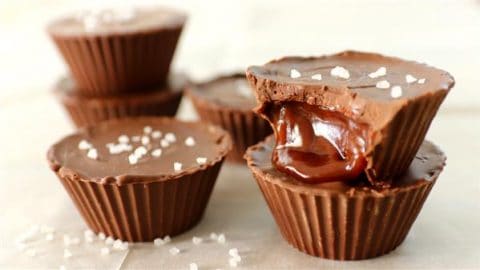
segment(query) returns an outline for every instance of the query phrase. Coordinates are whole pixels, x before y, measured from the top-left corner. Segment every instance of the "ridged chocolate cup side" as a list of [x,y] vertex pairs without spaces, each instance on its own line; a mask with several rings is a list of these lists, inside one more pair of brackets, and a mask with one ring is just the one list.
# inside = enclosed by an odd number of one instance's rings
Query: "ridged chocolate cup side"
[[[282,236],[288,243],[300,251],[310,255],[333,260],[360,260],[380,256],[393,250],[403,242],[413,224],[438,177],[444,164],[445,156],[436,159],[441,160],[434,171],[428,171],[428,181],[413,173],[411,177],[419,177],[419,179],[400,186],[378,190],[371,187],[341,188],[329,186],[321,187],[298,184],[289,180],[281,173],[272,173],[273,168],[270,164],[265,169],[266,163],[258,163],[258,151],[264,151],[266,145],[262,142],[248,149],[245,158],[276,222]],[[424,164],[420,159],[417,164]],[[268,155],[264,157],[269,162]]]
[[129,93],[165,83],[173,57],[183,26],[127,33],[116,33],[105,35],[66,35],[50,33],[53,40],[67,64],[82,94],[86,96],[105,96],[123,93]]
[[183,95],[182,91],[175,90],[165,87],[166,90],[160,90],[158,89],[154,92],[140,93],[132,95],[124,95],[113,97],[95,98],[97,97],[87,97],[76,94],[67,93],[70,91],[62,87],[60,82],[54,91],[59,100],[65,108],[73,122],[77,127],[81,127],[112,119],[116,119],[128,117],[143,116],[175,116]]
[[380,131],[382,139],[368,155],[369,163],[366,172],[370,179],[384,180],[388,182],[403,174],[407,170],[424,140],[431,123],[448,92],[444,91],[439,91],[411,100],[407,106],[402,107],[388,125],[384,129]]
[[132,242],[144,242],[168,235],[173,236],[181,233],[196,225],[202,218],[220,169],[224,159],[222,159],[212,166],[208,166],[204,169],[191,174],[184,175],[178,178],[146,183],[129,183],[122,185],[111,183],[104,183],[74,179],[56,174],[90,229],[97,233],[101,232],[116,239]]
[[266,120],[256,115],[251,111],[242,111],[229,108],[223,108],[219,106],[214,106],[197,98],[195,95],[188,94],[188,90],[187,93],[191,100],[198,114],[203,121],[206,121],[219,126],[228,131],[232,137],[233,145],[233,149],[227,157],[228,162],[229,161],[240,163],[244,163],[245,161],[243,157],[247,148],[252,145],[259,142],[272,133],[272,129]]

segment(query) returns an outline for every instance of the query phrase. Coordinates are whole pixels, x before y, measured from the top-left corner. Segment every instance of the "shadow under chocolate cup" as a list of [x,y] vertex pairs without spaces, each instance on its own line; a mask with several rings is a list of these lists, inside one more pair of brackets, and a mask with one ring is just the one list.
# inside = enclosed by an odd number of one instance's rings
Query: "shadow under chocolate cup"
[[93,125],[99,122],[114,119],[143,116],[175,116],[183,95],[183,88],[186,81],[185,77],[181,76],[176,77],[177,82],[161,87],[154,88],[149,91],[105,97],[92,97],[84,96],[79,93],[78,88],[73,80],[67,77],[61,78],[54,88],[54,93],[65,108],[74,124],[78,127]]
[[61,182],[88,226],[96,233],[102,232],[111,237],[132,242],[151,241],[155,238],[180,234],[197,224],[201,219],[208,202],[222,164],[231,147],[231,141],[227,132],[217,127],[199,122],[185,122],[163,117],[142,117],[108,121],[85,128],[59,141],[48,150],[47,158],[50,166]]
[[214,79],[203,83],[191,84],[186,88],[186,94],[192,102],[200,118],[204,121],[220,126],[229,132],[234,143],[232,152],[228,155],[227,160],[238,163],[244,163],[243,155],[248,147],[262,140],[273,132],[269,124],[266,120],[255,114],[252,110],[256,105],[255,99],[243,73],[237,73],[235,74],[219,76]]
[[248,164],[284,239],[295,248],[310,255],[328,259],[341,260],[358,260],[376,257],[392,251],[403,242],[407,235],[445,164],[446,157],[437,147],[428,141],[424,141],[411,165],[405,174],[397,179],[391,187],[382,189],[374,188],[364,179],[348,182],[330,182],[318,184],[306,184],[278,171],[271,163],[272,148],[275,142],[270,136],[267,140],[249,148],[245,156]]
[[104,96],[141,91],[165,83],[179,38],[186,20],[186,14],[166,8],[156,7],[149,8],[138,8],[120,12],[113,10],[109,10],[73,15],[58,19],[49,24],[47,30],[67,64],[73,77],[77,81],[79,90],[84,96]]

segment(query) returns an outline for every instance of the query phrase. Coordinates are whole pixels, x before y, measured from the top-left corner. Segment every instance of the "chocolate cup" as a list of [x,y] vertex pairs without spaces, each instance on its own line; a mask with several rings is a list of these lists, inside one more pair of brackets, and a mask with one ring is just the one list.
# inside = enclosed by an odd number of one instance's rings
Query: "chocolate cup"
[[174,116],[176,113],[183,95],[182,90],[174,89],[168,87],[154,88],[156,90],[143,93],[105,97],[89,97],[83,96],[77,93],[77,89],[68,78],[62,78],[55,87],[54,92],[70,116],[71,119],[77,127],[83,127],[89,125],[93,125],[101,121],[128,117],[143,116]]
[[91,35],[69,35],[49,31],[50,35],[67,64],[73,77],[78,84],[79,92],[85,96],[104,96],[136,92],[143,89],[149,89],[154,86],[165,84],[176,47],[183,28],[183,24],[174,27],[151,29],[145,31]]
[[266,143],[262,142],[248,149],[245,157],[256,181],[261,190],[283,238],[292,246],[300,251],[310,255],[333,260],[360,260],[380,256],[393,250],[403,242],[413,224],[438,177],[440,170],[433,174],[429,181],[418,181],[414,184],[401,187],[386,189],[379,192],[357,192],[353,191],[337,192],[333,190],[314,188],[299,188],[294,184],[282,180],[262,170],[252,160],[252,153],[263,149]]
[[233,143],[233,149],[227,157],[227,161],[238,163],[246,163],[243,157],[247,148],[252,145],[257,143],[272,133],[272,130],[269,123],[264,119],[258,116],[249,109],[242,110],[219,105],[211,102],[194,94],[187,86],[186,94],[192,102],[200,118],[205,121],[221,127],[229,132],[232,138]]
[[144,242],[151,241],[157,237],[172,236],[182,233],[196,225],[202,218],[223,161],[223,159],[215,164],[195,173],[182,176],[180,178],[148,183],[128,183],[124,185],[102,183],[80,179],[61,177],[58,171],[56,174],[88,226],[92,230],[97,233],[101,232],[116,239],[132,242]]

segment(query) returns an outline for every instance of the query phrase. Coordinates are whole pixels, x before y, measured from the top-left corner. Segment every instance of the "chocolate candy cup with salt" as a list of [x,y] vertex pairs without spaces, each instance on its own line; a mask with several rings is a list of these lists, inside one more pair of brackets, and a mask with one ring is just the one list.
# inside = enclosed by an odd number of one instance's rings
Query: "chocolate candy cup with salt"
[[445,156],[437,147],[428,141],[424,141],[411,164],[404,175],[396,179],[390,188],[373,188],[364,177],[348,182],[329,182],[317,184],[307,184],[279,171],[272,165],[271,156],[275,141],[270,137],[265,141],[249,148],[245,156],[256,180],[284,239],[295,248],[310,255],[335,260],[358,260],[372,258],[388,253],[401,244],[407,235],[445,164]]
[[[316,174],[317,180],[328,181],[330,177],[334,180],[339,180],[344,175],[345,179],[353,179],[364,171],[372,183],[378,185],[385,185],[396,179],[408,169],[423,140],[432,120],[445,97],[454,84],[454,78],[446,72],[424,64],[376,54],[350,51],[337,54],[311,58],[295,57],[288,57],[270,62],[262,66],[250,66],[247,71],[247,78],[255,89],[257,99],[260,104],[256,111],[271,121],[275,121],[275,129],[279,129],[277,139],[285,151],[303,151],[310,155],[307,161],[321,164],[312,166],[306,162],[295,164],[280,164],[285,170],[298,175]],[[296,159],[293,155],[278,158],[279,163]],[[336,165],[325,161],[323,155],[340,162]],[[324,170],[322,162],[333,167]],[[334,166],[343,168],[335,171]],[[324,171],[332,174],[321,175]],[[331,149],[326,151],[324,145]],[[292,171],[305,169],[299,172]]]
[[58,19],[49,24],[47,30],[68,65],[82,95],[87,96],[103,96],[140,91],[164,84],[167,78],[173,56],[181,33],[186,20],[186,15],[178,11],[159,7],[102,10],[86,12]]
[[244,74],[239,73],[230,75],[220,76],[207,82],[189,85],[186,90],[186,95],[190,97],[197,112],[202,120],[209,122],[222,127],[229,132],[234,143],[232,152],[228,155],[227,159],[239,163],[244,163],[243,155],[248,147],[262,140],[272,133],[270,126],[267,121],[254,114],[252,110],[256,105],[254,94],[247,81]]
[[151,241],[155,238],[180,234],[197,224],[202,217],[222,164],[231,147],[231,141],[227,132],[217,127],[197,122],[183,122],[169,118],[159,117],[141,117],[107,121],[94,126],[81,129],[76,133],[66,137],[55,144],[49,149],[47,157],[51,168],[58,177],[90,229],[97,233],[102,232],[111,237],[132,242]]
[[154,88],[150,91],[145,92],[105,97],[90,97],[79,94],[78,88],[75,83],[71,78],[61,78],[54,88],[54,92],[65,108],[74,124],[78,127],[83,127],[89,125],[93,125],[99,122],[114,119],[142,116],[174,116],[176,113],[182,98],[183,93],[182,89],[187,81],[184,76],[174,76],[174,80],[168,86]]

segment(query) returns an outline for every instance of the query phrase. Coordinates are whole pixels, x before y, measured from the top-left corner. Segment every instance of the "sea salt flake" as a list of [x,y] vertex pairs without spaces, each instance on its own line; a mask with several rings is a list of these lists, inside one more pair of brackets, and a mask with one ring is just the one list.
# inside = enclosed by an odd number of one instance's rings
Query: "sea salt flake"
[[108,236],[105,240],[105,244],[108,245],[112,245],[113,244],[115,240],[113,238],[109,236],[109,238]]
[[350,75],[349,71],[343,67],[339,66],[337,66],[333,68],[330,73],[332,76],[339,77],[345,79],[349,79]]
[[165,136],[165,140],[169,141],[168,142],[172,143],[176,142],[176,137],[173,133],[169,132],[170,133],[166,133]]
[[217,240],[218,239],[218,235],[217,234],[212,232],[211,234],[210,232],[210,239],[213,240]]
[[160,157],[162,153],[162,149],[155,149],[151,151],[151,155],[154,157]]
[[174,247],[169,249],[169,253],[172,255],[177,255],[181,252],[180,251],[177,247]]
[[105,240],[106,238],[106,237],[105,233],[101,232],[98,234],[98,238],[101,240]]
[[224,234],[222,233],[223,234],[219,234],[217,240],[218,243],[222,244],[226,243],[226,238]]
[[89,142],[85,140],[81,140],[78,145],[78,148],[81,150],[86,150],[91,148],[92,146]]
[[232,267],[237,267],[238,265],[238,261],[234,258],[230,258],[229,261],[229,265]]
[[101,248],[100,252],[102,256],[105,256],[110,254],[110,249],[108,247],[105,247]]
[[151,137],[155,139],[157,139],[161,137],[162,135],[162,133],[160,131],[156,130],[152,132]]
[[118,141],[123,144],[125,144],[129,142],[130,140],[128,136],[126,135],[122,135],[118,137]]
[[164,239],[159,238],[155,238],[153,242],[154,246],[160,246],[165,244],[166,243],[162,240]]
[[174,162],[174,169],[175,171],[179,171],[183,169],[182,168],[183,164],[179,162]]
[[290,72],[290,77],[293,78],[297,78],[301,77],[301,73],[297,70],[295,69],[291,69]]
[[189,270],[198,270],[198,265],[195,263],[190,263],[189,266]]
[[193,137],[190,136],[186,138],[185,141],[185,145],[191,147],[195,145],[196,143]]
[[73,255],[68,249],[64,249],[64,251],[63,255],[64,259],[68,259],[72,257]]
[[98,160],[98,154],[97,150],[98,149],[92,148],[88,150],[87,155],[88,158],[96,160],[97,158]]
[[163,240],[165,243],[170,243],[171,241],[170,235],[169,237],[168,235],[164,237]]
[[113,249],[118,250],[124,250],[128,249],[128,242],[123,242],[122,240],[118,239],[113,242]]
[[401,87],[397,85],[398,86],[394,86],[391,88],[391,92],[390,94],[392,98],[398,98],[402,96],[402,89]]
[[138,160],[137,156],[134,154],[130,154],[128,157],[129,164],[133,165],[136,164],[137,164]]
[[424,84],[426,80],[425,78],[422,78],[418,80],[417,83],[420,84]]
[[311,79],[316,80],[322,80],[322,75],[320,74],[315,74],[311,76]]
[[145,126],[143,130],[145,132],[143,133],[150,134],[152,131],[152,127],[148,126]]
[[202,165],[206,163],[207,162],[207,158],[205,157],[197,157],[196,160],[197,164]]
[[132,136],[131,139],[133,142],[140,142],[141,138],[141,136],[135,135],[137,136]]
[[195,235],[192,239],[192,243],[196,245],[198,245],[202,243],[203,241],[204,240],[200,237],[195,237]]
[[167,139],[162,139],[160,142],[160,146],[164,148],[168,147],[170,145],[169,141],[165,140]]
[[413,83],[418,80],[416,79],[418,78],[416,78],[410,74],[407,74],[405,77],[406,82],[409,83]]
[[376,88],[384,89],[388,89],[390,87],[390,83],[386,80],[381,80],[383,81],[378,81],[376,84]]
[[386,68],[384,67],[380,67],[380,68],[376,70],[376,71],[369,74],[368,76],[371,78],[379,78],[377,77],[385,76],[386,74]]
[[238,249],[236,248],[230,248],[228,252],[230,256],[234,257],[239,256],[238,253]]
[[146,154],[147,153],[147,149],[144,146],[141,146],[137,147],[134,151],[134,155],[138,158]]
[[142,144],[144,145],[148,145],[150,142],[150,138],[147,136],[142,136],[141,141]]

